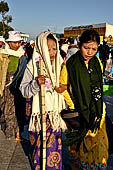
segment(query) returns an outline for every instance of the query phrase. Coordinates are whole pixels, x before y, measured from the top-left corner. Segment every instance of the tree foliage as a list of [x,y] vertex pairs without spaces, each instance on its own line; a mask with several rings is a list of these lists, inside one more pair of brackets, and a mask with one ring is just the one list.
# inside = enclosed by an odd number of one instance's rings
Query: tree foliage
[[8,3],[3,1],[1,1],[0,4],[0,12],[2,15],[2,16],[6,14],[9,10]]
[[0,24],[1,25],[0,28],[0,35],[3,35],[5,39],[6,36],[7,38],[7,31],[14,28],[9,27],[8,24],[8,23],[12,22],[12,16],[10,15],[6,15],[6,14],[9,10],[8,3],[3,1],[1,1],[0,4],[0,13],[2,16],[2,22]]
[[[5,25],[5,33],[4,38],[7,39],[8,37],[8,33],[9,31],[13,31],[14,29],[11,27],[7,25]],[[2,33],[2,22],[0,22],[0,36],[4,35]]]

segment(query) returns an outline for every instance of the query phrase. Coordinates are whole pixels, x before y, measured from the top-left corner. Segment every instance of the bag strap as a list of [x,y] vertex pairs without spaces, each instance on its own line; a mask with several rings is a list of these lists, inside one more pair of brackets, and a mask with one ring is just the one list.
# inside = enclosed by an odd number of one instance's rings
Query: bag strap
[[75,113],[68,113],[63,115],[63,118],[69,119],[67,118],[73,118],[79,116],[79,113],[77,112],[73,112]]

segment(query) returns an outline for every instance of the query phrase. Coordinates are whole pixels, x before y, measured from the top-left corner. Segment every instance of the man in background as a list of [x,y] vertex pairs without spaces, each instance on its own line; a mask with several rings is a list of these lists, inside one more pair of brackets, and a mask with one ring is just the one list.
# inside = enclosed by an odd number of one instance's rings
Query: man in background
[[28,62],[32,57],[35,44],[34,40],[30,40],[30,41],[26,46],[25,50],[27,54],[28,58]]

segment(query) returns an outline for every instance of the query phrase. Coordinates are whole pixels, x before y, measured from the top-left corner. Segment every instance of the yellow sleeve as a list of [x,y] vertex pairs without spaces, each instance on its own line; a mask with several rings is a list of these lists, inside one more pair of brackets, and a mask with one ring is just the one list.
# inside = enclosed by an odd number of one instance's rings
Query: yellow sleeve
[[73,103],[67,90],[66,90],[62,93],[64,97],[64,99],[66,103],[69,107],[70,109],[74,109],[74,103]]
[[66,85],[68,81],[68,75],[66,67],[65,63],[64,65],[63,63],[62,68],[60,74],[60,76],[59,83],[64,84]]
[[[64,65],[63,63],[60,75],[60,81],[59,79],[60,84],[65,84],[65,86],[68,82],[68,75],[66,67],[65,63]],[[64,99],[65,101],[67,105],[68,105],[70,109],[74,109],[74,105],[67,90],[66,90],[62,93],[64,97]]]

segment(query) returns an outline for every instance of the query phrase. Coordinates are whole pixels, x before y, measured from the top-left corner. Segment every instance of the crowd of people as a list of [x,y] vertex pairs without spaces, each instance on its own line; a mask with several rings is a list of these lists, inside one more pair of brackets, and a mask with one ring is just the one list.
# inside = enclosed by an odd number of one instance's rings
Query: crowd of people
[[[26,139],[30,141],[33,150],[32,155],[32,159],[35,170],[40,170],[43,166],[47,170],[76,170],[74,169],[83,170],[87,169],[92,170],[96,169],[101,170],[107,170],[107,162],[109,154],[109,142],[106,127],[106,106],[103,100],[103,75],[105,75],[107,60],[112,58],[113,50],[109,48],[104,38],[103,43],[101,45],[99,34],[94,30],[87,30],[83,32],[78,41],[70,37],[64,42],[58,41],[54,33],[47,31],[41,33],[37,36],[35,41],[32,40],[27,44],[22,41],[19,31],[9,31],[9,38],[5,42],[5,47],[0,49],[0,118],[1,130],[7,139],[14,138],[18,141],[25,140],[23,134],[25,125],[28,127],[27,131],[29,135]],[[111,66],[110,70],[107,74],[107,76],[112,76],[113,72],[113,67]],[[98,52],[100,56],[96,56]],[[43,150],[45,150],[45,156],[44,154]]]

